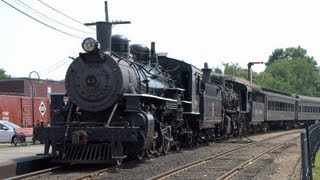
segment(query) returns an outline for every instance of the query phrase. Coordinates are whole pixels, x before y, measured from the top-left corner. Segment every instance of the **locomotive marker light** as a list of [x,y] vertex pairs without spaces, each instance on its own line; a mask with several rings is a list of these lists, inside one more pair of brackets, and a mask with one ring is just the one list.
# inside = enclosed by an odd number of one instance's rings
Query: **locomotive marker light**
[[97,50],[98,44],[98,42],[94,39],[90,37],[85,39],[84,40],[82,43],[82,47],[85,52],[90,53],[88,52],[92,52],[96,50]]

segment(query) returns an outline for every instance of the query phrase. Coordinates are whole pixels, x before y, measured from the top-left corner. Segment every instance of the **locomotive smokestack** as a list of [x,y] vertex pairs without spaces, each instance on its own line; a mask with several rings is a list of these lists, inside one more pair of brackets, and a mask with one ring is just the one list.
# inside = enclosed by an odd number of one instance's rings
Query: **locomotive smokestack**
[[92,26],[90,25],[96,25],[96,31],[97,41],[99,42],[100,46],[100,52],[105,53],[111,53],[111,45],[112,29],[112,25],[123,24],[130,24],[130,21],[123,21],[111,22],[109,21],[108,10],[108,5],[106,0],[105,3],[105,16],[106,21],[104,22],[88,23],[84,25]]
[[108,4],[106,0],[105,3],[105,15],[106,21],[104,22],[98,22],[96,23],[96,27],[97,39],[100,44],[100,51],[102,52],[111,53],[111,45],[112,27],[112,23],[109,22],[108,9]]
[[97,39],[100,44],[100,50],[101,52],[105,52],[110,53],[111,51],[111,45],[112,27],[112,23],[106,22],[98,22],[97,21],[96,26]]
[[155,49],[155,42],[151,42],[151,62],[154,63],[158,64],[158,60]]
[[212,69],[208,68],[208,64],[206,61],[204,64],[204,68],[202,69],[203,73],[202,80],[205,84],[206,83],[210,80],[210,76],[212,71]]

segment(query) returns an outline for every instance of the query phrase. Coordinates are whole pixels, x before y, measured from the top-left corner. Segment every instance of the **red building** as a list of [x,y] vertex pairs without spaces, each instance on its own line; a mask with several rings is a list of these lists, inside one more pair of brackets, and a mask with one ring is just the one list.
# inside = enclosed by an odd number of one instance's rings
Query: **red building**
[[8,120],[17,124],[23,127],[31,127],[35,124],[39,122],[48,123],[50,119],[50,94],[65,94],[65,89],[64,82],[62,81],[44,80],[40,79],[20,78],[11,78],[7,79],[0,80],[0,119]]

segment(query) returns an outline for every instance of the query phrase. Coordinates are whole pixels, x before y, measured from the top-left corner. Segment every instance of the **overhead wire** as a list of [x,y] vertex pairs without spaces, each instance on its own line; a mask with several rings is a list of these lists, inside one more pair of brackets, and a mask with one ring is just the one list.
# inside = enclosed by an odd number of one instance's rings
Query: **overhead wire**
[[[52,65],[47,68],[46,68],[43,70],[39,71],[40,74],[42,74],[42,76],[45,76],[56,70],[67,63],[70,62],[71,59],[75,59],[71,57],[67,57],[69,58],[65,58],[58,62]],[[78,52],[74,52],[72,56],[74,56],[78,54]]]
[[[15,2],[20,4],[23,8],[36,15],[48,20],[53,21],[53,22],[69,28],[77,31],[89,34],[95,34],[89,32],[83,31],[72,27],[60,22],[36,10],[30,6],[23,2],[19,0],[14,0]],[[66,32],[40,20],[27,13],[13,5],[4,0],[0,0],[12,8],[26,16],[36,21],[41,24],[46,26],[54,30],[69,36],[80,39],[84,39],[82,37]],[[71,57],[69,57],[60,61],[41,71],[38,72],[43,75],[47,75],[51,72],[56,70],[62,66],[70,61]],[[41,3],[49,8],[78,23],[84,26],[85,26],[84,24],[54,8],[45,3],[40,0],[37,0]],[[94,30],[96,30],[94,28],[87,26],[86,26]]]
[[[81,22],[73,18],[58,10],[47,4],[40,0],[38,0],[38,1],[47,7],[51,9],[64,16],[80,24],[85,26],[84,24],[84,23]],[[87,27],[91,29],[95,30],[95,28],[88,26],[85,27]]]
[[28,17],[36,21],[41,24],[46,26],[54,30],[69,36],[80,39],[84,39],[82,37],[75,35],[69,33],[59,29],[48,24],[30,15],[19,9],[13,5],[4,0],[0,0],[12,8],[23,14]]
[[28,5],[20,0],[13,0],[16,2],[20,3],[24,8],[33,13],[36,15],[41,16],[45,19],[47,19],[53,22],[68,28],[73,30],[76,31],[88,34],[93,34],[95,33],[85,31],[80,29],[78,29],[63,23],[56,20],[44,14]]

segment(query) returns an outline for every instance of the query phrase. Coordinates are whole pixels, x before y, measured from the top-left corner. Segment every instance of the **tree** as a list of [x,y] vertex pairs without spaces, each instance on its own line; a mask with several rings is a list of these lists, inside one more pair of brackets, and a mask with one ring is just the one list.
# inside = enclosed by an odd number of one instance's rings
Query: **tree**
[[11,76],[6,74],[4,69],[1,68],[0,71],[0,79],[12,78],[11,77]]
[[[230,63],[223,63],[224,67],[225,71],[224,69],[224,74],[226,75],[230,75],[240,77],[248,80],[248,69],[244,69],[240,67],[238,63],[232,64],[234,63],[228,64]],[[258,76],[258,73],[254,72],[252,72],[253,82],[255,82],[255,80]]]
[[320,71],[315,60],[311,57],[307,55],[307,51],[299,46],[298,48],[288,48],[284,50],[280,49],[274,50],[268,61],[267,67],[257,80],[257,84],[261,86],[279,90],[291,93],[310,96],[320,96]]
[[222,70],[219,68],[212,68],[212,72],[219,74],[222,74]]
[[300,58],[304,58],[311,62],[316,64],[316,61],[311,57],[307,55],[307,50],[304,49],[299,46],[297,48],[293,47],[287,48],[284,50],[282,48],[278,49],[275,49],[269,57],[268,62],[265,64],[268,66],[277,61],[282,60],[294,60]]

